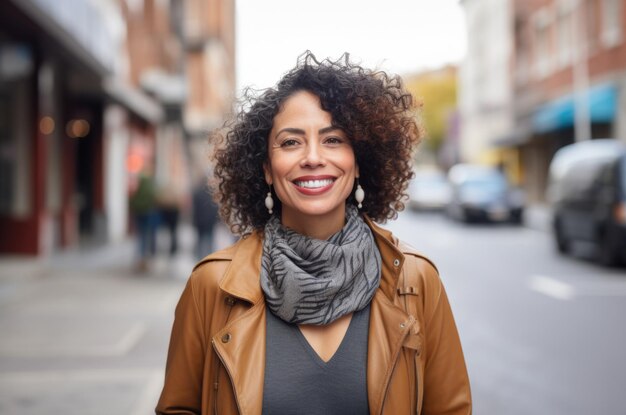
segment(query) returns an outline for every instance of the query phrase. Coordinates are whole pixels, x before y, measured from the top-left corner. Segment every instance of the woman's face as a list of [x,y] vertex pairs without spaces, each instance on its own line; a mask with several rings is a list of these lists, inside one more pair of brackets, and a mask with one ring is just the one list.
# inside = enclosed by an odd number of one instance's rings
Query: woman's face
[[268,163],[264,166],[266,181],[274,187],[275,192],[282,204],[282,224],[300,232],[317,224],[342,229],[345,219],[345,203],[352,190],[358,171],[352,146],[344,131],[333,126],[331,114],[322,110],[318,97],[309,92],[300,91],[287,98],[273,121],[273,126],[268,138]]

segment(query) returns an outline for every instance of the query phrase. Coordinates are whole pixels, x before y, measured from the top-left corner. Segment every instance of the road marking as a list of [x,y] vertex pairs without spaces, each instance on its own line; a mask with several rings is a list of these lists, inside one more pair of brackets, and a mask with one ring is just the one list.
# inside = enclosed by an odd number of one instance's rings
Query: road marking
[[570,300],[575,297],[592,296],[604,296],[608,297],[615,296],[626,296],[626,283],[621,281],[615,281],[611,282],[603,281],[598,281],[597,283],[583,284],[576,286],[553,277],[542,275],[532,275],[529,284],[531,289],[548,296],[561,300]]
[[131,328],[115,345],[108,350],[104,349],[105,354],[111,356],[122,356],[128,354],[130,351],[137,343],[145,333],[147,328],[145,323],[141,322],[136,322]]
[[540,275],[533,275],[530,280],[530,288],[540,293],[561,300],[571,300],[576,294],[574,287],[571,285],[563,282],[551,277]]

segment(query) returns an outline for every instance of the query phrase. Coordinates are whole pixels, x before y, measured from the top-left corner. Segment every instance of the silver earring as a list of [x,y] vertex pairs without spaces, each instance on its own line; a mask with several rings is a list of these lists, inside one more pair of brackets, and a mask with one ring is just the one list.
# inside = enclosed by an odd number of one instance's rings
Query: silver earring
[[271,215],[273,212],[274,203],[271,192],[271,184],[270,186],[270,190],[267,194],[266,198],[265,199],[265,205],[268,210],[269,214]]
[[358,203],[358,208],[361,209],[362,207],[362,203],[365,197],[365,193],[363,189],[359,183],[357,177],[357,188],[355,192],[355,199]]

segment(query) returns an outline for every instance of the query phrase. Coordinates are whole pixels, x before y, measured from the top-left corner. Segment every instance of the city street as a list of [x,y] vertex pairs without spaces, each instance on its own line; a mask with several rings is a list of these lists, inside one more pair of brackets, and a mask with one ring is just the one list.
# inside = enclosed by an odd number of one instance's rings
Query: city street
[[[582,259],[557,257],[549,235],[545,232],[507,225],[457,225],[439,215],[406,212],[388,225],[397,235],[433,259],[438,266],[451,300],[461,335],[471,377],[476,415],[544,414],[549,415],[620,414],[626,406],[626,396],[621,392],[626,382],[625,348],[626,270],[606,270]],[[0,413],[27,415],[51,413],[90,415],[95,414],[146,415],[152,413],[162,384],[163,369],[174,307],[193,262],[190,235],[183,233],[183,253],[171,260],[163,255],[157,258],[152,275],[140,275],[131,273],[133,246],[131,242],[99,250],[67,253],[47,262],[3,261],[0,268]]]
[[[260,226],[270,212],[301,233],[322,238],[339,228],[346,199],[376,219],[401,197],[414,208],[442,208],[460,220],[483,216],[512,223],[458,223],[441,212],[408,210],[383,225],[435,263],[447,292],[461,339],[471,383],[474,415],[626,415],[626,265],[611,269],[626,247],[626,0],[461,1],[295,2],[236,0],[0,0],[0,415],[152,415],[162,390],[169,342],[176,305],[200,254],[230,246],[236,239],[218,218],[220,210],[234,228]],[[395,390],[408,376],[395,365],[389,390],[375,392],[382,412],[399,412],[402,403],[417,402],[413,389],[397,403]],[[294,316],[312,312],[306,296],[315,291],[305,280],[306,293],[285,289],[287,298],[297,298]],[[235,357],[222,361],[240,361],[245,352],[230,332],[222,339]],[[332,338],[344,324],[313,331],[314,339]],[[371,361],[391,361],[395,354],[369,347]],[[307,242],[315,257],[315,272],[326,250]],[[357,260],[343,261],[345,269],[369,269]],[[558,231],[559,248],[570,255],[559,255],[552,231]],[[379,345],[395,337],[389,327]],[[203,385],[217,390],[219,377]],[[228,295],[245,295],[239,284]],[[276,274],[290,267],[279,261]],[[424,369],[435,374],[432,358]],[[430,384],[431,397],[442,391]],[[406,195],[396,194],[406,184]]]
[[[626,396],[623,391],[626,380],[626,329],[626,269],[608,270],[581,259],[560,257],[556,254],[549,233],[507,225],[466,225],[454,224],[439,215],[405,212],[389,226],[396,234],[435,261],[448,291],[460,332],[471,378],[475,413],[481,415],[507,415],[540,414],[550,415],[623,414],[626,406]],[[579,255],[587,255],[583,246]]]

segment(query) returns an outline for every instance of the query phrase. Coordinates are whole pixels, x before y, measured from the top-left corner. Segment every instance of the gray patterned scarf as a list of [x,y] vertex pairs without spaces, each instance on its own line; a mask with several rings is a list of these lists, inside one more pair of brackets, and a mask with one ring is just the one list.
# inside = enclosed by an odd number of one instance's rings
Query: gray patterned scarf
[[270,310],[284,321],[295,324],[327,324],[342,316],[362,309],[368,305],[379,285],[381,274],[381,257],[372,233],[353,205],[346,208],[346,224],[343,229],[326,240],[313,239],[282,226],[279,219],[273,215],[265,226],[261,275],[261,285],[266,297],[266,303]]

